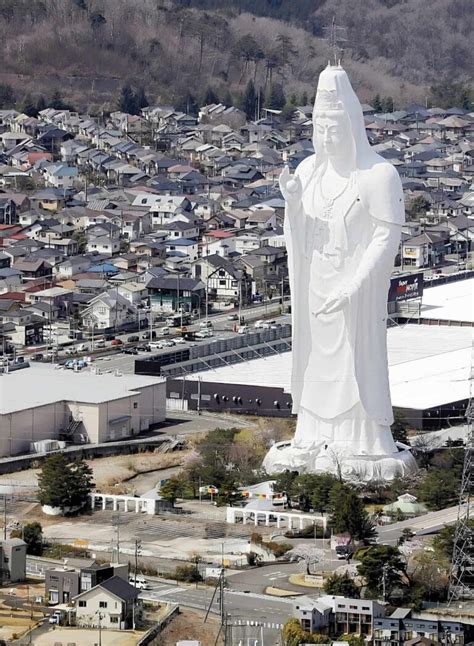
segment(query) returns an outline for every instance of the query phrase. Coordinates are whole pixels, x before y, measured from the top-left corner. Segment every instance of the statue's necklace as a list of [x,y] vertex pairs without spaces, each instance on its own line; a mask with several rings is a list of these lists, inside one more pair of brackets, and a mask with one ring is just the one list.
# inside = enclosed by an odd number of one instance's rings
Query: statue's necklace
[[327,220],[331,218],[334,205],[338,198],[345,192],[352,180],[352,174],[346,180],[340,191],[334,196],[332,198],[328,198],[324,195],[322,182],[323,178],[323,174],[321,174],[318,182],[319,188],[319,192],[323,206],[321,214],[323,219]]

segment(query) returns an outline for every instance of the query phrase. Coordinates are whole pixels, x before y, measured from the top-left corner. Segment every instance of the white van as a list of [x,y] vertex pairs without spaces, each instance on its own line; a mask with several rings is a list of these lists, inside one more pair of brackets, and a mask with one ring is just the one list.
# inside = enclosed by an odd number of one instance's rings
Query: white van
[[151,588],[145,578],[141,575],[137,575],[136,580],[136,584],[134,575],[129,576],[129,583],[134,586],[138,589],[143,590],[147,590]]
[[246,325],[241,325],[243,326],[239,326],[238,331],[237,329],[238,334],[248,334],[250,331],[250,326]]

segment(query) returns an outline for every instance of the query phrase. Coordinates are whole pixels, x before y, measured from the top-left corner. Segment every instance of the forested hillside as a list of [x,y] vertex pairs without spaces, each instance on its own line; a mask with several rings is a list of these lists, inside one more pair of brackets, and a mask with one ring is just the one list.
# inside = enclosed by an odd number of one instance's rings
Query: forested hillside
[[[313,95],[319,73],[330,55],[330,49],[324,37],[333,17],[345,27],[344,62],[362,99],[368,101],[376,94],[393,97],[396,107],[413,100],[424,101],[430,97],[430,86],[445,81],[467,83],[474,66],[472,49],[473,21],[472,0],[302,0],[0,0],[0,44],[2,60],[0,83],[11,86],[15,100],[59,90],[64,99],[82,108],[113,107],[119,89],[125,82],[132,82],[136,89],[143,87],[150,99],[188,105],[201,98],[209,85],[220,100],[238,100],[250,79],[264,97],[276,86],[284,85],[287,96],[299,100]],[[0,107],[5,104],[5,91],[0,91]]]

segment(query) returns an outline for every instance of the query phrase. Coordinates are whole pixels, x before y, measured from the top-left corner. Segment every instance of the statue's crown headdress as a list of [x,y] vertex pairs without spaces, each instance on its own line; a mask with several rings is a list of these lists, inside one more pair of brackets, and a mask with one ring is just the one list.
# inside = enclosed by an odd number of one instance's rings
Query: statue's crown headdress
[[316,107],[318,111],[324,111],[343,110],[344,107],[342,102],[338,98],[335,89],[330,90],[326,89],[322,89],[317,91],[316,100]]

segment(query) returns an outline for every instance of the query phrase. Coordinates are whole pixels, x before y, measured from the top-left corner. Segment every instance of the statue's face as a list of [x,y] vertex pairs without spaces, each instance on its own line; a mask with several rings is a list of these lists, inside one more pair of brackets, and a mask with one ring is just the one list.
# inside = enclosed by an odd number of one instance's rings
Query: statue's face
[[339,111],[331,115],[329,112],[317,116],[315,124],[314,135],[314,144],[316,150],[323,151],[330,157],[338,157],[342,155],[347,154],[348,146],[350,146],[351,138],[348,121],[343,113]]

